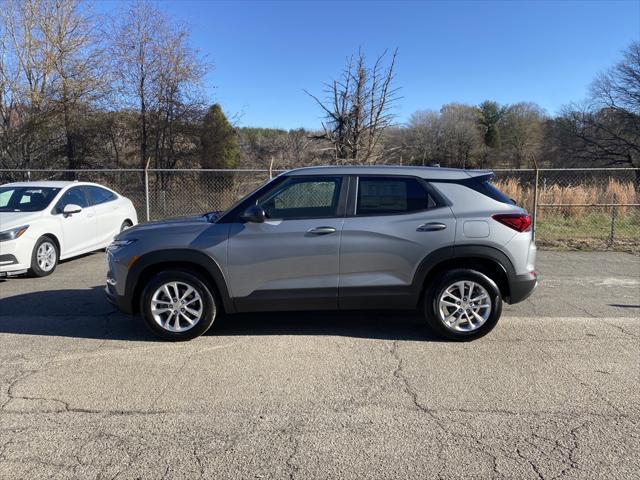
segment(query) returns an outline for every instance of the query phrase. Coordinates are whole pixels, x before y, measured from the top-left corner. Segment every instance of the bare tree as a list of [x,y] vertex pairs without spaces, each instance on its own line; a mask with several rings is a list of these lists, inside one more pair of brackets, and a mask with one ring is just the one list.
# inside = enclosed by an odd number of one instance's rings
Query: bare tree
[[95,25],[86,4],[81,4],[80,0],[50,0],[43,3],[42,15],[39,19],[42,31],[53,50],[52,62],[57,84],[55,90],[54,102],[57,113],[61,115],[65,138],[64,151],[69,169],[78,168],[81,159],[78,151],[78,144],[82,142],[79,123],[88,118],[85,107],[93,104],[104,92],[105,69],[103,64],[104,58],[101,48],[98,44]]
[[475,162],[482,140],[478,124],[478,113],[476,108],[468,105],[452,103],[443,106],[439,112],[429,111],[418,111],[411,116],[408,128],[409,150],[413,154],[411,162],[425,165],[436,163],[449,166],[466,168]]
[[414,112],[411,116],[407,127],[408,133],[407,137],[408,151],[412,162],[423,166],[439,162],[439,151],[441,147],[441,141],[442,135],[440,113],[436,111],[426,110]]
[[126,5],[113,26],[112,47],[113,69],[119,82],[121,107],[136,109],[139,121],[139,163],[143,168],[152,157],[156,167],[171,168],[176,166],[178,161],[190,159],[195,162],[198,156],[196,150],[199,143],[199,132],[198,125],[204,114],[204,96],[202,92],[202,79],[209,67],[189,45],[189,32],[187,28],[173,24],[161,11],[147,0],[137,0]]
[[441,148],[441,155],[442,160],[445,165],[463,168],[468,168],[474,162],[482,142],[482,138],[478,126],[478,112],[475,107],[468,105],[456,103],[452,103],[442,107],[440,114],[441,129],[442,133]]
[[154,109],[154,100],[157,96],[153,93],[157,88],[160,64],[159,59],[158,34],[166,28],[165,20],[160,13],[151,3],[142,0],[126,3],[118,16],[111,33],[112,42],[111,51],[114,71],[119,82],[119,93],[124,107],[133,107],[138,111],[139,119],[139,144],[140,166],[144,168],[148,160],[149,134],[149,111]]
[[76,168],[80,161],[78,145],[83,141],[79,132],[90,116],[87,109],[102,92],[99,87],[104,77],[100,68],[102,57],[96,40],[95,24],[90,11],[90,5],[76,0],[33,0],[15,1],[11,0],[6,2],[0,16],[2,26],[0,40],[3,53],[0,63],[0,88],[1,92],[0,115],[2,119],[2,153],[3,163],[9,162],[15,165],[28,166],[40,157],[50,157],[46,160],[54,163],[57,156],[64,157],[69,168]]
[[57,139],[49,137],[52,108],[50,104],[54,90],[54,49],[50,39],[42,32],[43,2],[39,0],[5,0],[0,11],[0,93],[0,115],[1,121],[0,160],[3,166],[12,167],[27,168],[42,158],[47,150],[48,145],[57,143]]
[[[622,60],[609,70],[599,75],[593,83],[588,101],[580,105],[570,105],[564,112],[564,125],[580,142],[579,146],[588,157],[598,156],[602,158],[606,165],[624,165],[640,168],[640,42],[635,41],[625,50]],[[637,176],[637,186],[640,190],[640,171]]]
[[500,123],[503,144],[508,150],[507,152],[513,161],[514,166],[518,168],[527,167],[531,165],[537,165],[538,158],[543,144],[544,127],[545,113],[539,106],[533,103],[521,102],[509,106],[504,113]]
[[394,103],[398,98],[398,88],[394,87],[395,74],[394,70],[397,56],[397,48],[391,56],[389,62],[385,66],[386,51],[378,57],[372,66],[367,65],[364,53],[360,50],[356,57],[350,57],[341,77],[326,86],[326,97],[324,101],[305,90],[324,111],[323,133],[319,138],[326,139],[334,145],[336,154],[336,161],[358,163],[375,163],[381,155],[381,138],[384,130],[393,124],[394,116],[392,109]]

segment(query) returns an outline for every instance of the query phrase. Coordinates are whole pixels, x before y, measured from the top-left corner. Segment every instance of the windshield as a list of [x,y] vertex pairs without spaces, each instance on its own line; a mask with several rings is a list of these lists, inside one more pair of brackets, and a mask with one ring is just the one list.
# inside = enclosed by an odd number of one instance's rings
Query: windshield
[[0,187],[0,212],[34,212],[43,210],[49,205],[60,190],[59,188],[41,187]]

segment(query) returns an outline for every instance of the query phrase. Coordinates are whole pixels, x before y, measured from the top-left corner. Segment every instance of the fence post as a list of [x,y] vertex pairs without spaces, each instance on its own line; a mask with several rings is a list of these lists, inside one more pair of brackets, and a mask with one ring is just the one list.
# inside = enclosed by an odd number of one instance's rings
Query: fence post
[[611,220],[609,240],[609,246],[612,246],[614,242],[615,238],[615,222],[617,215],[617,197],[615,193],[613,195],[613,200],[611,212]]
[[536,241],[537,221],[538,198],[539,180],[539,170],[536,165],[535,172],[534,195],[534,200],[532,218],[532,238],[535,243],[535,239]]
[[148,169],[149,165],[149,161],[148,160],[144,171],[145,190],[145,194],[146,216],[146,222],[150,221],[150,203],[149,186]]

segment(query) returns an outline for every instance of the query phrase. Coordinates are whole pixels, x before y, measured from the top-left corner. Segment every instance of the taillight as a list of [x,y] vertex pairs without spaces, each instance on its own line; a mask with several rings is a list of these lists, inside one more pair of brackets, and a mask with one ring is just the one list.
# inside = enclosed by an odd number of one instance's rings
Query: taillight
[[519,232],[523,232],[531,230],[531,225],[532,223],[531,216],[527,214],[496,214],[491,217],[495,220]]

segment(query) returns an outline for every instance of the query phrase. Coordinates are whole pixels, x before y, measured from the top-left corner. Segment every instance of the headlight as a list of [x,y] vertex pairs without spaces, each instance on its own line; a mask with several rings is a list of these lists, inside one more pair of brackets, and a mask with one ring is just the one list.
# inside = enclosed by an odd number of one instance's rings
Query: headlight
[[0,242],[13,240],[18,238],[23,235],[26,231],[28,229],[29,225],[22,226],[0,232]]
[[127,246],[135,242],[135,240],[131,239],[129,240],[115,240],[106,248],[111,249],[115,249]]

